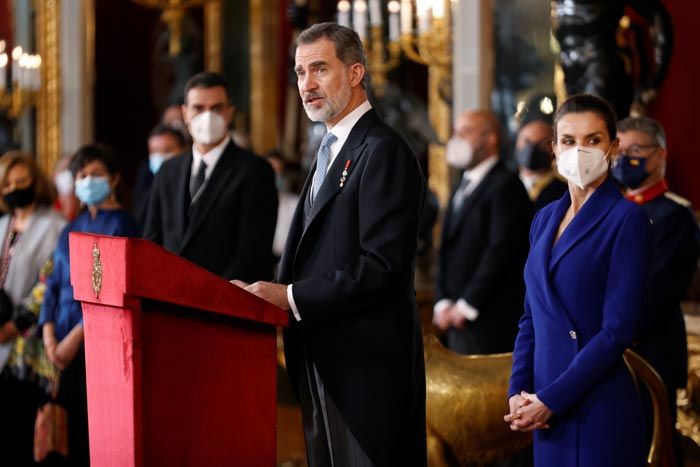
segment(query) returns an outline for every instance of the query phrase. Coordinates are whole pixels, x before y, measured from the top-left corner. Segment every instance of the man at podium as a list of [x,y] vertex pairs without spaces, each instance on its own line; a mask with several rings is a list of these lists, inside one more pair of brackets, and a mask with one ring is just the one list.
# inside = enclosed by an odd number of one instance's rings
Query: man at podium
[[289,377],[301,405],[309,466],[426,466],[425,409],[425,378],[422,341],[413,283],[419,221],[426,194],[425,182],[414,154],[399,134],[381,120],[367,99],[365,53],[357,33],[334,23],[321,23],[306,29],[297,39],[295,68],[300,96],[309,119],[325,123],[328,129],[301,194],[280,266],[278,284],[257,281],[246,289],[290,312],[291,326],[285,330],[285,351]]

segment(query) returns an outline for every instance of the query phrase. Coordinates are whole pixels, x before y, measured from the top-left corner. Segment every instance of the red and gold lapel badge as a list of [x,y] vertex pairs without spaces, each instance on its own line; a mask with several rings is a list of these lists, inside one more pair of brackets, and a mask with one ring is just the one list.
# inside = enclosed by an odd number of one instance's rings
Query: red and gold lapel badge
[[347,179],[348,174],[348,170],[351,164],[351,160],[346,160],[345,166],[341,176],[339,185],[341,189],[344,185]]

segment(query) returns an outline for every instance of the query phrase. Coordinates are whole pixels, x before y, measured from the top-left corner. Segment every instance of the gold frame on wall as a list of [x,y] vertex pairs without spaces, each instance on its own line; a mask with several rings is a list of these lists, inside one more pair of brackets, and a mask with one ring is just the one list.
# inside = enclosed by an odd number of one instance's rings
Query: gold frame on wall
[[221,50],[222,44],[222,4],[221,0],[208,0],[204,6],[204,25],[205,47],[205,68],[210,71],[222,72],[222,54]]
[[42,0],[36,2],[36,31],[38,50],[42,58],[41,77],[41,86],[36,104],[37,116],[36,128],[37,158],[38,163],[45,172],[50,173],[61,154],[61,130],[60,121],[61,99],[60,58],[60,20],[61,0]]
[[277,40],[279,32],[279,19],[277,14],[270,14],[270,11],[278,11],[279,7],[278,0],[250,0],[250,47],[249,51],[251,64],[250,75],[250,139],[253,150],[259,154],[263,154],[277,146],[279,138],[278,118],[270,118],[278,115],[277,65]]

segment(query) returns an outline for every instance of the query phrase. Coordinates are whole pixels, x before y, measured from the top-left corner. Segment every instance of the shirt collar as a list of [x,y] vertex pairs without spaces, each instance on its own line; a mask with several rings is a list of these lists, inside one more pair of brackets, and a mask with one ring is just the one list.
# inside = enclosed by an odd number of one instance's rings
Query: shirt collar
[[471,169],[464,172],[463,177],[469,179],[469,187],[476,187],[481,181],[488,173],[497,163],[498,159],[497,155],[493,155],[488,157],[482,161],[477,165]]
[[207,174],[211,171],[218,161],[226,147],[231,140],[230,136],[227,135],[221,143],[206,153],[202,154],[196,149],[194,145],[192,146],[193,160],[193,173],[196,173],[202,160],[204,160],[207,165]]
[[337,156],[348,137],[352,129],[364,114],[373,108],[367,99],[365,101],[348,114],[329,130],[331,132],[338,138],[330,147],[333,157]]

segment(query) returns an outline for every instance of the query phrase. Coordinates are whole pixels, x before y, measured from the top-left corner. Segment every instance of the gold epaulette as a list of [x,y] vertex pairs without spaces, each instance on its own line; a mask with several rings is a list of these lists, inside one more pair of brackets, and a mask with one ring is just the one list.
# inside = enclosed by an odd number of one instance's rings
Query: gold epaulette
[[684,207],[689,208],[690,208],[692,203],[688,200],[672,192],[668,191],[665,193],[665,197]]

